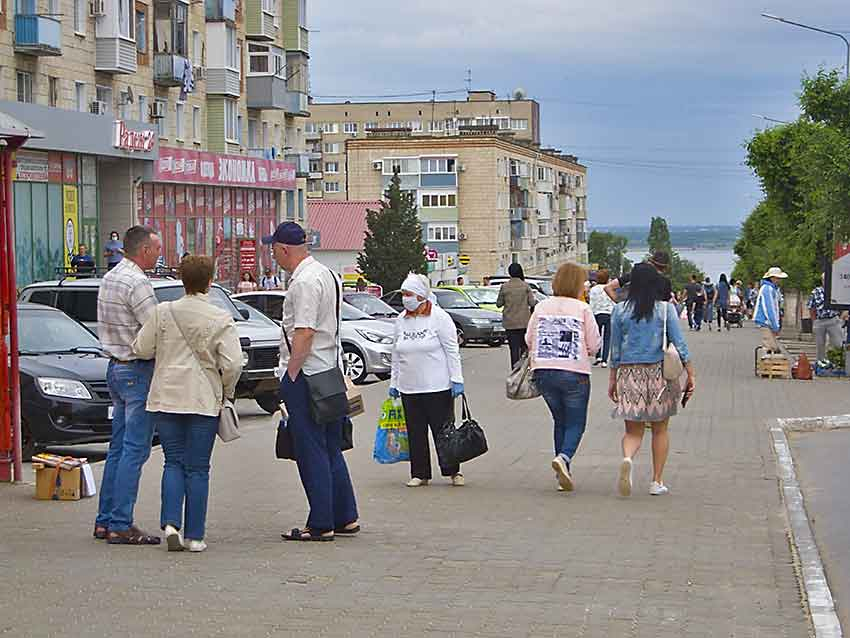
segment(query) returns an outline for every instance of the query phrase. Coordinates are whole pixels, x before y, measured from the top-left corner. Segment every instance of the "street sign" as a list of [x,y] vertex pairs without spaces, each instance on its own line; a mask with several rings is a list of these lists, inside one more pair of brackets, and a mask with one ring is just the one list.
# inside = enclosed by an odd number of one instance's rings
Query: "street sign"
[[451,256],[447,256],[447,265],[448,267],[452,267],[454,264],[454,258]]
[[471,260],[470,256],[465,254],[461,254],[460,256],[459,254],[458,260],[459,264],[463,266],[467,266],[470,264]]
[[437,262],[438,260],[438,253],[436,250],[432,249],[427,249],[426,253],[426,257],[427,261],[432,262]]

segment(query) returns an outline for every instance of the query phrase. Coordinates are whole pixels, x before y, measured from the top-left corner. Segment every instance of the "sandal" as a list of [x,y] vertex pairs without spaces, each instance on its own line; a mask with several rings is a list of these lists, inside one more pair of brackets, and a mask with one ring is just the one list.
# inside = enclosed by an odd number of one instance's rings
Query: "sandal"
[[335,534],[347,536],[352,536],[358,534],[361,530],[360,524],[355,522],[352,526],[343,526],[339,527],[334,530]]
[[287,541],[305,541],[328,542],[334,540],[334,533],[316,533],[308,528],[303,530],[294,527],[289,534],[281,534],[282,538]]
[[95,525],[93,533],[93,537],[98,540],[106,540],[108,536],[108,528],[104,526]]
[[128,530],[119,532],[113,531],[109,532],[107,540],[108,544],[125,545],[159,545],[161,541],[160,537],[147,534],[135,526],[131,526]]

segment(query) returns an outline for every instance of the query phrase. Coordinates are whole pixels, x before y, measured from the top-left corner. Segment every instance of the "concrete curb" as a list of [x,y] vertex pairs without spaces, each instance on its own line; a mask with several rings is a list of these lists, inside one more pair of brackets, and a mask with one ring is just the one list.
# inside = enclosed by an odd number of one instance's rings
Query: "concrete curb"
[[781,495],[785,505],[790,527],[791,537],[799,558],[802,583],[806,596],[816,638],[842,638],[843,634],[820,555],[805,507],[805,503],[799,484],[786,432],[791,431],[817,431],[850,428],[850,414],[841,416],[794,419],[776,419],[776,425],[770,428],[773,447],[776,454]]

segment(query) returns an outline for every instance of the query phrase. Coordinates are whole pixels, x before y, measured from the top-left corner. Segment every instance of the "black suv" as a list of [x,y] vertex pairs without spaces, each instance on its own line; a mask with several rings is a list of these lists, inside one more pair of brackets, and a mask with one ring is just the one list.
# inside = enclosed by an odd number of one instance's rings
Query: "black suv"
[[[240,312],[234,305],[225,289],[215,284],[209,290],[210,301],[230,314],[234,319],[243,349],[243,371],[237,386],[237,398],[253,398],[270,415],[279,409],[279,383],[274,370],[279,364],[280,331],[267,324],[251,320],[246,312]],[[20,294],[19,302],[45,305],[59,309],[97,333],[97,295],[101,278],[68,279],[36,283],[26,287]],[[151,278],[156,297],[160,302],[171,301],[181,298],[185,293],[182,283],[172,278]]]

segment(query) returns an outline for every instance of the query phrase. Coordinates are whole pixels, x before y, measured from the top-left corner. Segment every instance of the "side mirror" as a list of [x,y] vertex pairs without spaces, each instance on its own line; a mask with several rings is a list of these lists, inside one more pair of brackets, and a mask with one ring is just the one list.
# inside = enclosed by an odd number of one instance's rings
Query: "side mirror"
[[250,313],[248,309],[244,308],[240,308],[239,310],[239,314],[241,315],[244,320],[248,320],[250,317]]

